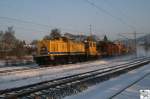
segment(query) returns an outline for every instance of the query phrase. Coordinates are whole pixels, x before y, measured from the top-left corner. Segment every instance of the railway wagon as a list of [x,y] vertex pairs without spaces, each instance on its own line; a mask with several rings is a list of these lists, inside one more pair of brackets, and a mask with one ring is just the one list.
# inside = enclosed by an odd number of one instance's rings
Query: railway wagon
[[113,56],[115,53],[114,48],[114,44],[110,43],[107,43],[107,47],[106,45],[107,49],[106,52],[107,50],[107,56]]
[[128,51],[127,47],[126,47],[122,44],[108,43],[107,48],[107,55],[110,56],[122,55],[123,54],[128,53]]
[[109,56],[113,56],[120,55],[127,52],[126,50],[128,49],[121,44],[116,44],[112,42],[108,42],[100,41],[97,46],[97,50],[102,54],[100,55],[104,57]]
[[101,54],[102,57],[111,56],[115,55],[117,53],[117,49],[115,45],[116,44],[114,44],[111,42],[99,41],[98,46],[97,44],[97,49]]
[[118,55],[120,55],[125,54],[129,52],[129,49],[124,45],[120,43],[116,43],[116,44],[118,51]]
[[90,40],[87,40],[84,42],[77,41],[73,40],[63,37],[62,37],[58,39],[44,40],[38,42],[38,49],[37,54],[38,55],[34,56],[34,60],[35,60],[37,64],[42,65],[51,65],[61,64],[72,63],[86,61],[90,59],[94,59],[98,57],[98,54],[96,48],[96,43]]

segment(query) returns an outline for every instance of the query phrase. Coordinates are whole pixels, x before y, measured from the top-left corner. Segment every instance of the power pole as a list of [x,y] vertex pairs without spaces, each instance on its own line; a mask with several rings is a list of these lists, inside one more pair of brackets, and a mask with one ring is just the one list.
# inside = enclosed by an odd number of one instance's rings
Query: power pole
[[126,34],[133,34],[134,40],[134,46],[135,48],[134,47],[135,53],[135,57],[137,57],[137,34],[146,34],[144,33],[136,33],[136,31],[132,32],[134,33],[123,33]]
[[134,36],[134,40],[135,44],[134,42],[135,46],[135,57],[137,57],[137,39],[136,34],[137,36],[136,32],[136,30],[133,34]]
[[[126,41],[125,40],[125,44],[129,49],[131,46],[132,45],[128,42],[127,41],[131,40],[127,37],[121,34],[119,34],[117,35],[123,37]],[[120,41],[121,41],[121,40],[120,39]]]
[[92,25],[90,23],[89,27],[91,37],[92,35]]

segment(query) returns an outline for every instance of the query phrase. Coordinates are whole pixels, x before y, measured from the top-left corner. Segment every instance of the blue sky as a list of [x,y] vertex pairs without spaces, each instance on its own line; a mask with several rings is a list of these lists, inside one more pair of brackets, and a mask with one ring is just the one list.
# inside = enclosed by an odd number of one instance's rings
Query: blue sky
[[[150,27],[149,29],[150,23],[150,0],[89,0],[96,4],[98,6],[108,11],[113,17],[101,11],[91,5],[84,0],[0,0],[0,17],[4,17],[15,18],[21,20],[30,21],[36,23],[42,24],[48,26],[43,26],[35,24],[21,22],[13,20],[11,20],[0,18],[0,30],[4,30],[9,26],[13,25],[16,32],[16,36],[21,39],[29,40],[36,39],[41,39],[43,36],[48,34],[51,29],[56,27],[57,28],[61,29],[62,33],[69,32],[75,34],[80,34],[81,31],[82,33],[83,34],[89,34],[89,27],[90,23],[92,26],[92,30],[93,34],[95,34],[101,37],[105,34],[107,34],[111,39],[118,38],[117,34],[120,33],[130,32],[134,32],[136,30],[136,32],[145,32],[150,33]],[[118,19],[117,21],[114,17],[120,18],[124,21],[127,25],[120,22]],[[128,25],[130,25],[134,26],[136,28],[135,29],[131,29]]]

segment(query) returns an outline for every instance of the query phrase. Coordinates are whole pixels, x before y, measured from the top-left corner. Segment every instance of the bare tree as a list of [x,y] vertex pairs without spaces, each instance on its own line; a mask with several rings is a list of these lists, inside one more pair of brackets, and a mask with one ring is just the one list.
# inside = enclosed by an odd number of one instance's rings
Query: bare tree
[[1,38],[1,46],[2,44],[1,48],[2,50],[1,53],[5,56],[3,57],[10,56],[22,56],[26,54],[26,52],[24,48],[24,46],[25,42],[23,41],[18,40],[15,36],[15,30],[14,32],[13,27],[8,27],[8,29],[4,32],[6,33],[0,32]]
[[52,29],[50,35],[43,36],[45,37],[42,39],[46,40],[57,39],[61,37],[61,31],[59,29],[55,28],[56,29]]
[[3,35],[3,31],[0,31],[0,40],[1,40]]
[[51,40],[50,35],[46,35],[46,37],[45,35],[43,39],[46,40],[50,40],[50,38]]
[[0,50],[4,49],[3,48],[3,44],[2,39],[3,35],[3,31],[0,31]]
[[51,30],[51,34],[50,35],[51,39],[57,39],[61,37],[61,31],[58,29],[56,28]]
[[14,45],[16,41],[16,38],[14,34],[15,34],[14,29],[13,31],[13,27],[8,27],[8,30],[4,32],[6,33],[3,34],[2,40],[6,43],[12,45]]

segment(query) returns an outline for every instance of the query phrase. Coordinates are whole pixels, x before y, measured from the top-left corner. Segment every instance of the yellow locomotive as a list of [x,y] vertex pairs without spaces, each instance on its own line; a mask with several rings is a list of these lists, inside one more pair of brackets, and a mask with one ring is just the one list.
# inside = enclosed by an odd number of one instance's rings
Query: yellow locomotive
[[94,59],[98,57],[98,53],[96,49],[96,42],[93,41],[89,39],[85,40],[84,42],[72,40],[65,37],[60,37],[62,38],[47,40],[42,40],[38,42],[37,53],[37,54],[38,55],[34,56],[34,60],[35,60],[37,64],[42,65],[50,65],[61,64],[72,63],[86,61],[90,59]]

